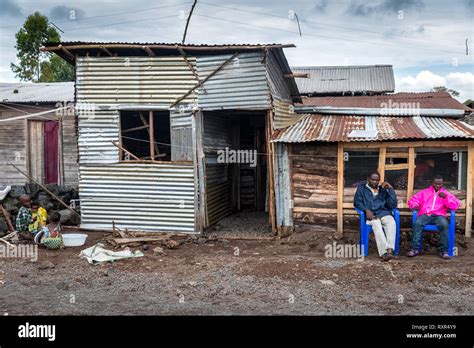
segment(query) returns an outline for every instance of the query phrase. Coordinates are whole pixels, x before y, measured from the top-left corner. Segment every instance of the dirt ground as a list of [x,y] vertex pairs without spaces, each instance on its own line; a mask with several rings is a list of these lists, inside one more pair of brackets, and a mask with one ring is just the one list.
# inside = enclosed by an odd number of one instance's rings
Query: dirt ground
[[[375,243],[371,241],[369,257],[364,259],[325,257],[326,245],[336,243],[350,244],[357,241],[357,233],[346,233],[342,239],[334,240],[334,230],[329,227],[303,226],[289,238],[277,240],[230,240],[201,237],[185,239],[177,250],[165,250],[166,255],[153,255],[154,244],[144,251],[145,257],[118,261],[112,264],[91,265],[77,255],[83,248],[91,246],[108,236],[104,233],[90,232],[85,247],[67,248],[57,251],[40,249],[37,262],[24,259],[0,259],[0,278],[4,278],[0,290],[0,314],[21,315],[252,315],[418,315],[422,314],[443,315],[474,315],[473,287],[474,269],[472,242],[461,239],[457,244],[460,256],[448,261],[440,259],[433,249],[414,259],[403,256],[388,263],[382,263],[375,254]],[[403,234],[401,247],[403,254],[407,249],[407,236]]]

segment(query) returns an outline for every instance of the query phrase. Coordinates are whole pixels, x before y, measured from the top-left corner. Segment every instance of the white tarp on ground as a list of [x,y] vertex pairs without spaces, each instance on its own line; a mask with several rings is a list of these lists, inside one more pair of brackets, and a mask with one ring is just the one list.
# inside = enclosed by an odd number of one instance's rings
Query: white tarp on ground
[[90,264],[98,264],[106,262],[113,262],[118,260],[131,258],[142,257],[145,255],[142,252],[138,250],[134,252],[130,251],[132,250],[113,251],[105,249],[103,244],[99,243],[94,246],[90,247],[86,249],[82,250],[79,256],[82,258],[86,258]]

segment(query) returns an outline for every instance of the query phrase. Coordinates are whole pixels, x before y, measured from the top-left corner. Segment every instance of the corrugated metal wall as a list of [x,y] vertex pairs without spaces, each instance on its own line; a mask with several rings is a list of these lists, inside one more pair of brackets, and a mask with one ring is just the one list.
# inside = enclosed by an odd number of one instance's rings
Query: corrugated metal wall
[[78,140],[80,160],[80,164],[98,164],[117,163],[119,160],[119,149],[111,143],[119,140],[119,112],[115,110],[96,111],[90,114],[86,110],[82,111],[78,110],[79,124],[79,136]]
[[[267,109],[271,107],[270,93],[267,80],[265,67],[262,63],[264,57],[262,52],[256,52],[254,53],[241,53],[234,60],[230,62],[220,71],[205,82],[204,86],[205,92],[201,91],[198,96],[198,107],[207,110],[236,109],[243,109],[247,108],[258,109]],[[197,67],[198,75],[201,80],[207,76],[232,55],[220,55],[218,56],[209,56],[197,57]]]
[[193,161],[192,150],[192,111],[188,110],[184,110],[180,111],[172,111],[170,114],[171,134],[172,156],[172,161]]
[[[92,102],[100,104],[148,103],[158,105],[170,105],[179,97],[183,95],[198,82],[181,56],[174,57],[106,57],[94,58],[78,57],[76,67],[77,102]],[[185,99],[182,103],[193,103],[196,95],[192,94]],[[189,57],[190,62],[195,65],[195,58]]]
[[282,227],[293,225],[292,213],[291,178],[290,162],[287,144],[277,143],[276,146],[276,164],[275,183],[276,187],[275,191],[276,209],[276,218],[277,226]]
[[[80,188],[82,221],[81,226],[85,228],[110,229],[114,220],[117,227],[140,231],[172,231],[195,232],[195,206],[194,169],[193,164],[171,163],[143,164],[119,162],[119,149],[111,143],[119,140],[120,118],[120,107],[126,103],[131,111],[135,106],[142,109],[148,105],[167,107],[197,83],[189,68],[181,57],[123,57],[119,58],[79,58],[77,64],[77,101],[82,108],[78,108],[79,118]],[[192,115],[191,108],[181,109],[170,111],[171,141],[173,146],[172,160],[192,160]],[[195,102],[195,95],[192,94],[182,102],[189,105]],[[195,59],[190,57],[194,65]]]
[[120,163],[120,164],[101,166],[80,166],[80,189],[82,220],[81,226],[85,228],[104,229],[111,229],[114,220],[117,227],[131,230],[154,231],[175,231],[194,232],[194,174],[193,165]]
[[230,121],[223,116],[213,115],[205,112],[203,118],[204,129],[203,142],[206,159],[206,179],[207,201],[207,209],[209,224],[211,225],[231,213],[232,201],[232,173],[227,164],[221,163],[217,163],[217,151],[225,149],[225,147],[233,148],[232,143]]
[[292,104],[291,100],[282,100],[275,96],[273,99],[274,108],[273,113],[273,128],[276,129],[283,128],[293,124],[300,120],[303,116],[299,114],[295,113],[293,104]]

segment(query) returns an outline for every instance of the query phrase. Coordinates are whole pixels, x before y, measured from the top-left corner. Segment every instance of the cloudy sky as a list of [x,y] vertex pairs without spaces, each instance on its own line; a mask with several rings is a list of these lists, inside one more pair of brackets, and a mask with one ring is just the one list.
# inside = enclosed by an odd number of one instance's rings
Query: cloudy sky
[[[350,65],[393,64],[395,73],[397,91],[426,91],[435,86],[444,85],[461,93],[460,100],[474,99],[474,0],[308,0],[294,1],[274,0],[268,1],[246,0],[240,1],[198,0],[188,31],[187,43],[293,43],[298,47],[284,50],[291,65]],[[61,34],[64,41],[124,41],[177,42],[181,40],[187,16],[193,1],[167,0],[78,0],[0,0],[0,82],[16,82],[9,63],[16,61],[15,40],[14,35],[29,14],[39,10],[65,32]],[[469,52],[466,56],[466,38]],[[301,30],[300,37],[297,19]]]

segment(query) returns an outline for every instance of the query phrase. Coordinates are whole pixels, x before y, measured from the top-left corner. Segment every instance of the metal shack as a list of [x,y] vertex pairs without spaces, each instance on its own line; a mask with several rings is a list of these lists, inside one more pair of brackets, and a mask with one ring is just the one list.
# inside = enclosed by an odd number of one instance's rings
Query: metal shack
[[445,92],[429,93],[400,93],[363,96],[323,96],[303,98],[303,103],[294,107],[303,117],[296,123],[273,133],[273,141],[277,146],[277,158],[281,158],[290,181],[286,195],[291,207],[286,216],[288,226],[295,221],[312,223],[319,220],[335,220],[338,232],[342,233],[345,219],[356,215],[353,206],[353,199],[357,184],[366,180],[370,171],[378,170],[382,180],[390,182],[396,189],[402,216],[412,216],[406,204],[412,194],[429,186],[434,173],[443,175],[446,187],[463,202],[456,219],[467,236],[471,236],[474,177],[474,127],[461,120],[472,111]]
[[[123,43],[63,42],[47,44],[43,50],[55,53],[76,66],[76,106],[78,114],[81,214],[83,228],[112,229],[112,220],[120,228],[147,231],[175,231],[190,232],[201,231],[234,212],[247,210],[266,211],[274,232],[283,226],[277,220],[275,203],[279,199],[277,167],[270,136],[275,129],[287,126],[298,119],[292,108],[293,99],[298,97],[298,90],[282,49],[294,45],[190,45],[151,43]],[[232,149],[256,151],[258,158],[256,163],[242,163],[230,157],[222,161],[222,152]]]
[[62,82],[58,83],[0,83],[0,184],[9,185],[23,185],[29,180],[9,164],[13,164],[41,184],[56,184],[74,186],[78,185],[78,168],[77,159],[78,155],[76,129],[76,119],[73,107],[74,97],[74,82]]

